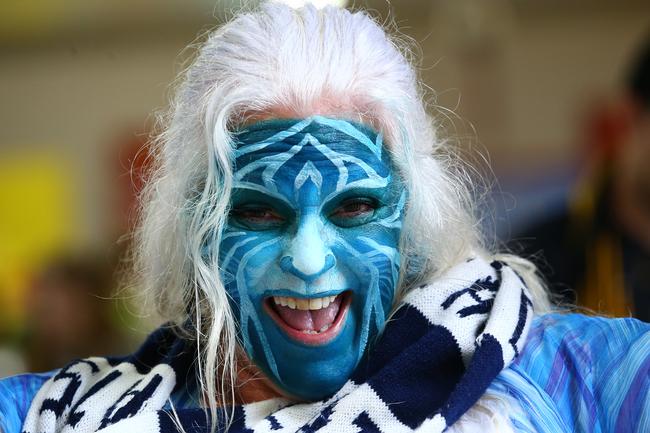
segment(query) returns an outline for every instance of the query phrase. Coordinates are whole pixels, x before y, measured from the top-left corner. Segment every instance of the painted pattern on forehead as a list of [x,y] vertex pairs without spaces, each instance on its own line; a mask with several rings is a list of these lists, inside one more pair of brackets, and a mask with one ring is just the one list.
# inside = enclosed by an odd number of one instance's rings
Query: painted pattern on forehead
[[316,189],[322,199],[349,186],[373,188],[384,188],[389,184],[390,178],[389,162],[384,160],[382,149],[382,136],[362,125],[346,121],[316,116],[301,120],[276,120],[261,122],[236,135],[238,145],[235,155],[235,182],[237,187],[248,187],[254,189],[261,185],[271,192],[276,192],[289,197],[304,186]]
[[[284,223],[256,229],[231,219],[222,237],[219,252],[220,271],[238,320],[238,327],[245,350],[284,389],[307,398],[316,398],[332,392],[345,381],[350,370],[361,359],[370,338],[379,332],[390,310],[399,275],[400,254],[397,249],[407,192],[392,168],[387,151],[383,152],[382,136],[365,126],[347,121],[314,116],[306,119],[274,120],[257,123],[235,134],[236,140],[233,207],[267,204],[284,217]],[[264,310],[268,296],[320,297],[339,294],[351,291],[354,300],[345,326],[337,339],[318,349],[288,341]],[[337,226],[332,211],[345,200],[360,197],[377,199],[378,204],[371,218],[357,225]],[[303,268],[297,273],[292,268],[320,263],[323,270]],[[311,367],[323,364],[323,371]],[[310,277],[322,272],[323,278]],[[268,200],[269,195],[281,200]]]

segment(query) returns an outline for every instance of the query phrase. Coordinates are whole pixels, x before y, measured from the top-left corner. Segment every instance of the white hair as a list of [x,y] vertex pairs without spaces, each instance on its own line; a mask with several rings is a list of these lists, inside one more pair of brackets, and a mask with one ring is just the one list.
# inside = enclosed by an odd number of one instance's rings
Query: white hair
[[[389,36],[367,13],[329,7],[320,10],[308,5],[296,10],[278,3],[265,3],[254,11],[242,13],[209,35],[192,64],[184,73],[155,145],[157,166],[143,195],[143,210],[135,244],[136,271],[141,278],[138,287],[152,295],[163,318],[182,325],[187,337],[195,340],[199,348],[198,373],[204,405],[209,407],[215,421],[216,407],[231,405],[235,397],[237,339],[235,321],[219,271],[218,253],[220,237],[227,220],[232,180],[232,131],[259,116],[272,115],[297,118],[320,114],[368,123],[385,135],[392,158],[408,189],[408,200],[400,243],[402,277],[398,289],[398,299],[413,286],[434,280],[440,273],[472,254],[490,255],[484,248],[473,206],[470,184],[446,142],[437,136],[435,119],[426,113],[421,89],[404,45]],[[514,266],[530,286],[537,312],[550,308],[545,289],[536,276],[534,267],[523,259],[503,255],[498,257]]]

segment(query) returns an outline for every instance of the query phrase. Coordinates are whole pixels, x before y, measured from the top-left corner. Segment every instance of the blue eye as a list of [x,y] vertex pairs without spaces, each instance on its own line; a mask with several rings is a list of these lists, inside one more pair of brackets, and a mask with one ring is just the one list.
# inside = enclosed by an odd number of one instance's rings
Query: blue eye
[[375,199],[366,197],[354,197],[356,198],[347,199],[341,202],[329,215],[329,219],[335,224],[342,227],[352,227],[365,224],[372,220],[380,204]]
[[236,225],[249,230],[271,230],[281,227],[286,222],[285,218],[272,208],[265,205],[243,205],[231,209],[229,217],[230,221]]

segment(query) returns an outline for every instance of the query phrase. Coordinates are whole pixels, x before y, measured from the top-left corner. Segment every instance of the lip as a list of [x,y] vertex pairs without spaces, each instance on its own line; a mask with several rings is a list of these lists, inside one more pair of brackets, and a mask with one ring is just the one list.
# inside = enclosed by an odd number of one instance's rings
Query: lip
[[263,303],[263,307],[266,312],[284,333],[294,340],[305,345],[312,346],[321,346],[326,344],[333,340],[341,331],[346,320],[348,312],[352,299],[352,295],[351,291],[340,292],[338,296],[342,296],[340,308],[334,321],[330,327],[324,332],[313,334],[308,334],[303,332],[288,325],[278,314],[273,307],[273,302],[272,297],[266,298]]

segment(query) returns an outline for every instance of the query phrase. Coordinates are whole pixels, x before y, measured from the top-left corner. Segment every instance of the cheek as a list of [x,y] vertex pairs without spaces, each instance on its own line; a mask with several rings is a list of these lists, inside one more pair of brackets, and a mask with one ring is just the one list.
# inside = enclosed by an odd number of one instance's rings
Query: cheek
[[235,239],[222,242],[220,252],[220,261],[221,275],[224,283],[231,296],[239,297],[240,292],[244,291],[249,295],[253,294],[258,290],[263,290],[262,284],[272,271],[278,259],[280,253],[279,238],[272,236],[261,236],[257,234],[245,234]]
[[356,274],[357,278],[360,282],[360,289],[368,291],[370,295],[375,293],[391,300],[397,283],[400,259],[398,250],[399,230],[388,229],[372,224],[365,226],[346,230],[340,233],[340,237],[343,241],[337,251],[337,261],[343,261],[346,267]]
[[277,273],[277,268],[276,264],[279,256],[279,249],[275,248],[269,248],[250,257],[250,259],[247,264],[243,267],[243,274],[244,282],[247,288],[252,291],[263,291],[267,285],[266,282],[269,276]]

